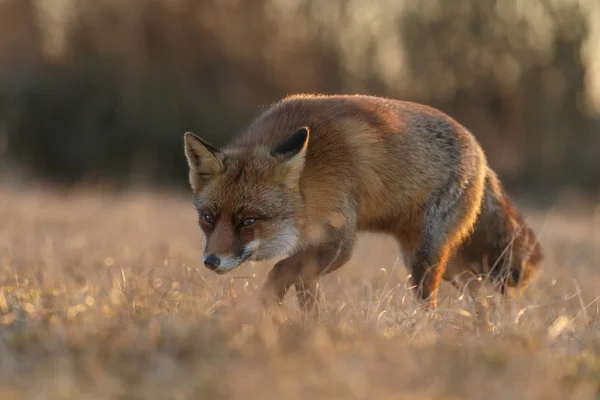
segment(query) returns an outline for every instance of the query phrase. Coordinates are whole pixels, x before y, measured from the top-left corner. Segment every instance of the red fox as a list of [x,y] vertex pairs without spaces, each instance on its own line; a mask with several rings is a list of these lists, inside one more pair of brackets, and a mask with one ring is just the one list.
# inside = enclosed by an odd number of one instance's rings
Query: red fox
[[280,259],[269,273],[262,292],[263,301],[281,302],[289,289],[294,285],[300,306],[313,309],[318,292],[318,278],[343,266],[351,257],[358,232],[382,232],[393,236],[398,242],[415,287],[418,300],[428,309],[436,309],[439,283],[446,279],[472,296],[479,288],[478,278],[488,278],[504,295],[510,287],[524,289],[536,274],[542,260],[542,253],[533,231],[518,213],[490,167],[476,138],[463,126],[439,110],[416,103],[364,95],[317,95],[303,94],[286,97],[262,113],[224,148],[218,149],[191,132],[184,134],[185,152],[189,167],[189,178],[201,228],[205,234],[204,265],[219,275],[231,271],[248,260],[261,261]]

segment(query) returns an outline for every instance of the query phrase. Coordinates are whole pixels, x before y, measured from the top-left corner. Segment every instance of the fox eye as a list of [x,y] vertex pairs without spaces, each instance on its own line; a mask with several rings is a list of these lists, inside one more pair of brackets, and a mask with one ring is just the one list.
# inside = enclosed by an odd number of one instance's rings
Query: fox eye
[[242,225],[246,227],[249,226],[253,225],[256,221],[254,218],[248,218],[242,221]]
[[210,214],[204,214],[204,219],[208,224],[213,225],[214,223],[214,219],[212,215]]

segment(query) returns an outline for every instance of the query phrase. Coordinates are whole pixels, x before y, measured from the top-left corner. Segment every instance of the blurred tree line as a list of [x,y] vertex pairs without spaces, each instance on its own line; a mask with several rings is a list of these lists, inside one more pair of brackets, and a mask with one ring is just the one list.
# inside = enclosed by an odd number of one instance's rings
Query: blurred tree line
[[596,0],[463,0],[383,1],[349,0],[339,1],[305,0],[126,0],[54,0],[0,0],[0,168],[26,177],[68,183],[103,180],[122,186],[139,179],[155,184],[185,184],[187,178],[182,139],[183,132],[190,129],[218,145],[240,130],[265,106],[293,92],[366,93],[422,102],[440,108],[468,127],[482,143],[490,162],[511,189],[543,194],[571,188],[596,196],[600,190],[600,50],[600,5]]

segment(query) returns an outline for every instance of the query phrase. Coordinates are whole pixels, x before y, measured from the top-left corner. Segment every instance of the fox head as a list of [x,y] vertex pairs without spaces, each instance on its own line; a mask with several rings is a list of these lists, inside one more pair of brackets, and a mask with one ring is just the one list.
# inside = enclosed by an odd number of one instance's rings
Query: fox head
[[198,214],[200,227],[205,234],[204,265],[217,273],[222,274],[235,269],[247,260],[260,261],[287,255],[293,251],[299,240],[299,221],[301,221],[303,202],[299,187],[301,174],[304,167],[309,135],[308,127],[303,127],[274,148],[258,146],[246,148],[218,149],[191,132],[184,134],[185,152],[189,168],[189,181],[194,194],[194,203]]

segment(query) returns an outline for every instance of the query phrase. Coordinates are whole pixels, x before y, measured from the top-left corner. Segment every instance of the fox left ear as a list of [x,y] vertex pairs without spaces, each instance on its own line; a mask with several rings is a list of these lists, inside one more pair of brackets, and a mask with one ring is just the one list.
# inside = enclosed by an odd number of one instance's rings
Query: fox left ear
[[221,151],[191,132],[184,133],[185,151],[185,155],[188,163],[189,171],[189,179],[193,190],[199,190],[211,179],[220,173],[223,167],[223,156]]
[[290,137],[278,145],[270,154],[282,162],[282,164],[285,168],[286,180],[292,184],[295,184],[299,178],[304,167],[307,148],[310,134],[309,133],[309,128],[305,126],[301,128]]

